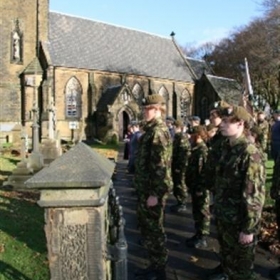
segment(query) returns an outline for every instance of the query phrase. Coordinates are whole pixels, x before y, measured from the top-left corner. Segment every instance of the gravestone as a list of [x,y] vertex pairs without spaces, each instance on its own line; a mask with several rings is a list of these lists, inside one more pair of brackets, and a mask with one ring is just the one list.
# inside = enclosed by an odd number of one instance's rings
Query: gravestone
[[59,131],[56,130],[56,108],[55,108],[53,99],[52,97],[48,107],[48,138],[43,140],[39,148],[39,150],[43,157],[43,162],[44,166],[50,164],[53,160],[62,155],[62,151],[59,134]]
[[107,256],[107,247],[108,223],[107,219],[108,195],[109,190],[112,186],[112,182],[111,178],[115,167],[114,163],[96,152],[84,143],[81,142],[52,162],[46,167],[37,173],[25,183],[28,189],[36,189],[41,191],[40,199],[37,204],[45,208],[45,231],[47,239],[48,256],[51,280],[75,280],[79,279],[98,280],[111,279],[110,272],[110,262]]
[[21,153],[20,151],[21,156],[21,160],[17,165],[17,167],[13,170],[11,175],[7,178],[9,179],[2,184],[5,186],[12,186],[14,189],[19,190],[26,190],[26,185],[25,187],[24,182],[31,178],[33,175],[33,170],[30,166],[29,163],[26,158],[26,151],[27,153],[26,146],[26,141],[27,135],[25,129],[25,127],[22,127],[21,130],[21,140],[20,138],[21,144]]
[[32,110],[33,111],[33,115],[32,134],[32,151],[29,157],[29,163],[31,168],[36,172],[42,169],[44,165],[43,161],[43,157],[40,151],[39,150],[39,132],[38,115],[39,111],[37,107],[36,102],[34,102]]

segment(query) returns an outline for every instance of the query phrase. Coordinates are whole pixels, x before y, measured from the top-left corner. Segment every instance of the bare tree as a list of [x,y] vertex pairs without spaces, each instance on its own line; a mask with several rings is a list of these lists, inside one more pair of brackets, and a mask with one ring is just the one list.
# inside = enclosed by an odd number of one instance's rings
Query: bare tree
[[241,83],[243,82],[244,68],[244,58],[246,57],[248,61],[250,70],[252,85],[254,90],[255,102],[258,107],[263,107],[266,101],[273,108],[277,108],[280,103],[280,13],[280,0],[264,0],[263,4],[264,16],[256,19],[247,25],[234,30],[228,38],[225,38],[215,45],[212,43],[207,43],[199,47],[188,50],[191,55],[195,56],[199,56],[211,65],[216,75],[235,79]]

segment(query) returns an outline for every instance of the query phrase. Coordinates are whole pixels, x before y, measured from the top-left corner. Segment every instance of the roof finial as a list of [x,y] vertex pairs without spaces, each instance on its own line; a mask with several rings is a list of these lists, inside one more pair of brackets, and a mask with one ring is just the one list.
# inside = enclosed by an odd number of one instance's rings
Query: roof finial
[[176,36],[175,35],[174,31],[172,31],[170,35],[172,37]]

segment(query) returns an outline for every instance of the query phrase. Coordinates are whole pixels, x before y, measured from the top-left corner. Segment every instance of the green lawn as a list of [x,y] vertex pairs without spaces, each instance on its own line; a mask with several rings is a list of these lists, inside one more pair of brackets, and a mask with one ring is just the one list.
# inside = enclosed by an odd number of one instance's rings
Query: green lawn
[[[0,280],[45,280],[50,279],[47,258],[46,240],[44,230],[44,210],[37,205],[38,194],[30,192],[29,193],[17,192],[2,189],[0,192],[0,274]],[[2,157],[0,159],[0,185],[3,182],[15,167],[19,159],[11,157]]]
[[[5,189],[3,186],[0,190],[0,276],[0,280],[49,280],[50,278],[47,257],[46,239],[44,229],[44,209],[36,205],[40,194],[32,192],[17,192]],[[0,187],[7,178],[20,160],[20,158],[2,155],[0,158]],[[108,145],[100,144],[95,144],[92,148],[107,157],[116,158],[119,146],[115,144]]]

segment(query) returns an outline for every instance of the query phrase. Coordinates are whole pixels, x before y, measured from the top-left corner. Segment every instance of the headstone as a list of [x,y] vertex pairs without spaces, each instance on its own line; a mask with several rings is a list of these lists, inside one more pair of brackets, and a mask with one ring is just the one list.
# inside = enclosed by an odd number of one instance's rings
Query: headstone
[[2,184],[5,186],[11,186],[15,189],[18,190],[26,190],[26,185],[25,187],[24,182],[31,178],[33,175],[33,169],[31,168],[30,167],[28,162],[26,158],[26,136],[25,127],[22,127],[21,132],[21,160],[17,165],[17,167],[13,170],[11,175],[7,178],[9,179]]
[[60,156],[62,155],[62,149],[60,145],[56,139],[47,139],[43,141],[40,147],[40,153],[42,154],[43,158],[43,162],[44,166],[48,165],[54,160]]
[[29,157],[29,163],[31,168],[36,172],[42,169],[44,165],[43,158],[43,157],[39,150],[39,134],[38,115],[38,109],[35,102],[34,101],[33,108],[33,115],[32,134],[32,145],[33,149]]
[[41,195],[38,204],[45,209],[45,231],[47,239],[48,256],[51,280],[75,280],[79,279],[98,280],[111,279],[110,272],[110,262],[107,255],[107,236],[108,232],[107,209],[108,192],[112,184],[111,178],[114,171],[115,164],[103,156],[96,152],[84,143],[80,142],[67,152],[62,155],[32,177],[26,183],[27,189],[36,189],[41,190]]

